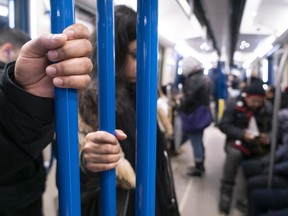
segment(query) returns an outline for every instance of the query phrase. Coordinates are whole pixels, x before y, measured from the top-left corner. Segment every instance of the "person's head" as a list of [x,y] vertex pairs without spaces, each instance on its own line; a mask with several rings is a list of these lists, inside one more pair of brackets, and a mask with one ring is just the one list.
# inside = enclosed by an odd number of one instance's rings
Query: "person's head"
[[198,61],[197,61],[191,56],[183,58],[182,63],[182,75],[186,77],[193,73],[200,71],[203,71],[203,69]]
[[[115,67],[116,81],[121,81],[129,83],[136,83],[136,33],[137,17],[137,13],[132,9],[124,5],[117,5],[114,9],[114,21],[115,29],[114,33],[115,41]],[[97,71],[97,66],[96,62],[97,58],[97,46],[95,46],[92,57],[94,62],[94,71]],[[95,44],[96,40],[96,33],[94,32],[92,39],[92,44]]]
[[136,82],[136,35],[137,17],[137,13],[132,9],[126,6],[122,5],[117,5],[119,6],[115,6],[115,53],[116,55],[115,60],[115,64],[116,70],[123,79],[127,82]]
[[19,54],[21,48],[24,44],[30,40],[30,36],[24,32],[18,29],[5,28],[0,30],[0,61],[6,63],[16,60]]
[[253,110],[256,110],[260,108],[264,105],[265,97],[265,91],[263,87],[263,82],[260,80],[256,80],[258,81],[254,81],[248,86],[247,87],[245,93],[246,93],[245,100],[246,103],[249,108]]
[[[133,9],[123,5],[114,6],[114,22],[115,30],[114,28],[115,54],[115,69],[116,91],[116,111],[123,111],[123,104],[129,103],[122,97],[127,96],[128,90],[127,86],[134,90],[135,89],[136,75],[136,36],[137,14]],[[79,93],[79,111],[84,121],[90,125],[94,125],[93,128],[97,130],[98,126],[97,114],[98,112],[98,83],[97,50],[97,33],[95,30],[91,36],[91,42],[93,46],[93,49],[91,57],[93,64],[93,69],[91,75],[92,81],[87,89]],[[127,83],[133,83],[133,85],[127,85]]]

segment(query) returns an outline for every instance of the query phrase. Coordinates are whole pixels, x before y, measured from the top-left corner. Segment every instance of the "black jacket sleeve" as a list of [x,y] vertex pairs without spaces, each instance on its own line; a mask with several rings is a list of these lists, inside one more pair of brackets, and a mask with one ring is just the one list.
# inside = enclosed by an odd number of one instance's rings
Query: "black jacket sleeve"
[[53,99],[37,97],[27,93],[17,86],[14,82],[14,63],[12,63],[7,65],[0,77],[0,131],[0,180],[16,172],[34,159],[37,158],[44,148],[51,142],[54,131],[54,110]]
[[235,123],[236,119],[236,115],[234,107],[236,102],[233,100],[228,102],[226,107],[222,118],[218,126],[221,131],[226,134],[229,139],[238,140],[242,140],[244,136],[244,129],[241,128],[236,126]]

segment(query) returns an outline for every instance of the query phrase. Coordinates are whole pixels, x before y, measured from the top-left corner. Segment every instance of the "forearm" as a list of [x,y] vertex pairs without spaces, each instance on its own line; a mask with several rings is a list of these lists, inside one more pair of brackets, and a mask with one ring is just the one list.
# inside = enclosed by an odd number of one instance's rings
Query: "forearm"
[[1,109],[0,118],[0,164],[1,178],[20,169],[32,160],[39,156],[42,151],[52,140],[54,129],[54,107],[52,99],[42,98],[31,95],[19,88],[13,81],[13,76],[14,64],[9,64],[1,80],[0,87],[0,111]]

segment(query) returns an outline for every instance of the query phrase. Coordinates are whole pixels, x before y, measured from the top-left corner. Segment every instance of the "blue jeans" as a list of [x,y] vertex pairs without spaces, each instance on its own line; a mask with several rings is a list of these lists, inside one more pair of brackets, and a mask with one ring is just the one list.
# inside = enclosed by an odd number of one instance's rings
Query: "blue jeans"
[[194,155],[194,160],[197,162],[204,162],[205,156],[205,148],[203,142],[203,130],[198,132],[187,134],[187,135],[190,140],[192,144]]

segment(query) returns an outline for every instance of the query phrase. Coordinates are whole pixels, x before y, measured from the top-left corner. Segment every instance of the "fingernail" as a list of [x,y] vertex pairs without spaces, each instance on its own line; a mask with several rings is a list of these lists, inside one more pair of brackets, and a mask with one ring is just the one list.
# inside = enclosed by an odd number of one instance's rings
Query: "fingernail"
[[75,31],[70,29],[66,30],[63,32],[68,36],[66,37],[71,38],[75,35]]
[[63,81],[61,78],[54,78],[53,81],[54,85],[57,86],[62,86],[64,82]]
[[116,133],[119,135],[124,135],[124,132],[121,130],[116,130]]
[[49,50],[48,52],[48,56],[49,60],[53,60],[57,59],[58,56],[58,52],[54,50]]
[[50,66],[46,68],[46,73],[51,76],[54,76],[57,72],[56,68],[51,66]]
[[62,37],[62,34],[51,34],[50,37],[51,39],[56,40],[57,40]]

